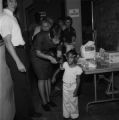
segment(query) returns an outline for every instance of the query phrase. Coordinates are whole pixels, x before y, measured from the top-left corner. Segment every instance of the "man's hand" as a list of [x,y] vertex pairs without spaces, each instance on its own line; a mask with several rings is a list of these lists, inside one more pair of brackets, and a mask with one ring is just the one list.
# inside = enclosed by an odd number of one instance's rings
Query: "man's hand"
[[26,72],[26,69],[23,63],[22,62],[18,62],[17,65],[18,70],[21,72]]

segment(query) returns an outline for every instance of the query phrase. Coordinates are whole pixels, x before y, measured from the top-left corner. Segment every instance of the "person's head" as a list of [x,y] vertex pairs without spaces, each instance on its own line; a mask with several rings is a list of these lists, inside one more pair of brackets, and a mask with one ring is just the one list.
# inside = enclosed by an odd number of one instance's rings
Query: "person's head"
[[54,24],[50,30],[50,36],[52,40],[53,43],[55,44],[59,44],[60,42],[61,29],[56,23],[55,26]]
[[48,17],[47,16],[47,20],[48,20],[50,24],[50,28],[53,26],[54,22],[52,18]]
[[15,0],[3,0],[3,8],[7,8],[13,12],[16,10],[17,6],[17,1]]
[[65,24],[64,19],[60,17],[59,19],[58,17],[57,23],[61,28],[63,31],[65,28]]
[[69,65],[71,65],[76,64],[77,60],[77,53],[74,49],[69,51],[66,53],[66,58]]
[[72,18],[69,16],[68,15],[65,19],[65,24],[68,29],[72,24]]
[[60,17],[60,19],[59,17],[57,21],[60,26],[64,25],[64,21],[63,18]]
[[48,20],[47,19],[43,19],[41,22],[41,30],[44,31],[49,31],[50,29],[50,24]]

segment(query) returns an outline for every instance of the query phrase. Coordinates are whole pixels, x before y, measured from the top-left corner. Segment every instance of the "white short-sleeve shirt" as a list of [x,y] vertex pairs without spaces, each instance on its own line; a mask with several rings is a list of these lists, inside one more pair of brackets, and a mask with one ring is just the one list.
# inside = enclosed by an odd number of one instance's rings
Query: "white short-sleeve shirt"
[[63,82],[68,83],[72,83],[76,82],[76,77],[77,75],[81,75],[83,71],[82,72],[82,68],[78,66],[72,67],[69,66],[67,62],[64,62],[63,67],[64,69]]
[[11,36],[11,41],[14,47],[15,46],[24,45],[25,43],[22,36],[21,30],[18,23],[16,19],[13,15],[13,14],[10,10],[6,9],[4,9],[4,13],[1,17],[0,15],[0,31],[1,35],[3,38],[8,35],[10,34]]
[[[8,34],[12,34],[12,24],[9,24],[9,22],[12,22],[11,19],[9,19],[9,17],[7,15],[3,14],[0,15],[0,34],[1,34],[1,36],[4,38],[5,36],[7,36]],[[8,21],[10,21],[8,22]]]

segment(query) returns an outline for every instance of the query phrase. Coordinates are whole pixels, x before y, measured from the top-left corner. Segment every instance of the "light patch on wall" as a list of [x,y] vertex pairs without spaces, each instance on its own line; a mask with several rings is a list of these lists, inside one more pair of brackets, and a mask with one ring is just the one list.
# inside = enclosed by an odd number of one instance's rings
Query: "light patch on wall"
[[68,12],[69,16],[72,17],[79,17],[79,9],[77,8],[73,9],[69,9]]

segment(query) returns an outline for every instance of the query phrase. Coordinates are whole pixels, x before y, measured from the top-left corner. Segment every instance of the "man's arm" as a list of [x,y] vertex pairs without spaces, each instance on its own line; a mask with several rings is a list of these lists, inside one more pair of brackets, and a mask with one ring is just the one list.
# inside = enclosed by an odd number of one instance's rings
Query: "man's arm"
[[25,67],[17,55],[15,50],[11,42],[11,35],[10,34],[8,35],[3,38],[5,42],[6,47],[8,51],[14,60],[17,66],[19,71],[22,72],[26,72],[26,68]]

